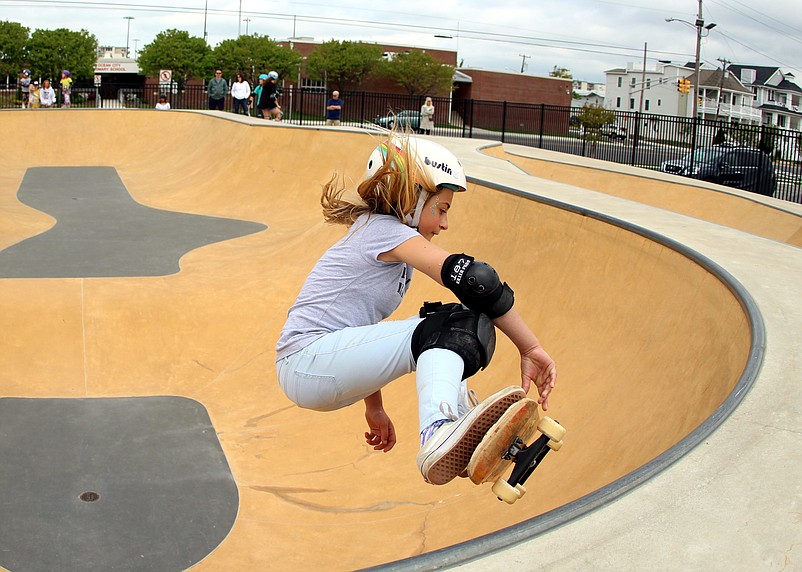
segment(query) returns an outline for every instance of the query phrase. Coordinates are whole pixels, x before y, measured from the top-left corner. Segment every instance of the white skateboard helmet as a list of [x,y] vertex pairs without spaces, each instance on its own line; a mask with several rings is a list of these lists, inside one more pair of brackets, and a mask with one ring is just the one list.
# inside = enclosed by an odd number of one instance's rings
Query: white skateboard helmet
[[[445,187],[457,192],[463,192],[467,190],[467,183],[463,168],[458,159],[449,151],[442,146],[432,141],[415,137],[408,137],[407,148],[410,155],[414,156],[421,170],[425,171],[437,188]],[[394,137],[376,147],[369,157],[365,176],[365,180],[372,177],[384,163],[387,157],[387,145],[392,144],[396,147],[397,157],[403,161],[403,139]],[[412,227],[417,228],[424,205],[431,193],[421,189],[414,213],[406,216],[406,224]],[[403,163],[400,168],[404,168]]]

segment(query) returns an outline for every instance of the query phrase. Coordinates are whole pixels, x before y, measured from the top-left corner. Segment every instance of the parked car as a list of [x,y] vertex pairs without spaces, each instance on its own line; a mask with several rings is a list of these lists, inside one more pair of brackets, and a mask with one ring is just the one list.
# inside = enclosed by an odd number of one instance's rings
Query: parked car
[[603,125],[599,130],[599,133],[602,135],[612,139],[626,140],[627,136],[627,132],[626,127],[613,123]]
[[661,171],[733,187],[772,197],[777,187],[777,178],[774,166],[768,156],[760,150],[728,144],[722,144],[698,149],[693,153],[676,160],[662,162]]
[[391,113],[384,116],[379,116],[374,119],[374,123],[388,129],[393,129],[396,125],[401,129],[409,129],[416,132],[420,129],[420,123],[421,115],[419,111],[408,110],[404,110],[396,113]]

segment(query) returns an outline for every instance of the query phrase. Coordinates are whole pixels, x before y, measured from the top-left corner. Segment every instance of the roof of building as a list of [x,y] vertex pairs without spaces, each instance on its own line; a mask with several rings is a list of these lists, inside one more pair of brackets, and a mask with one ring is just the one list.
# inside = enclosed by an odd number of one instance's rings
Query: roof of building
[[[722,81],[722,75],[723,71],[721,69],[705,70],[699,70],[700,80],[699,85],[703,87],[717,87],[721,86],[723,90],[752,95],[752,91],[741,83],[735,73],[725,73]],[[690,76],[692,83],[695,74]]]
[[802,113],[797,110],[792,110],[785,107],[772,104],[763,104],[757,108],[763,110],[775,112],[802,117]]
[[740,78],[744,69],[751,69],[755,71],[755,79],[752,85],[766,85],[770,78],[779,72],[783,77],[782,81],[777,86],[771,86],[780,89],[802,93],[802,89],[794,83],[786,79],[780,68],[776,66],[763,66],[736,64],[732,64],[727,68]]

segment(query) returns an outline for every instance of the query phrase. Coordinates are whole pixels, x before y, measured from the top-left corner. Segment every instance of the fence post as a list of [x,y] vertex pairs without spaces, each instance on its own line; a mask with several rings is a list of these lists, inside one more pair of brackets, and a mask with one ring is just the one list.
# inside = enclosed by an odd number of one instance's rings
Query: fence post
[[475,100],[471,99],[471,114],[470,112],[471,119],[470,126],[468,129],[468,137],[472,138],[473,136],[473,107],[474,101]]
[[541,102],[540,107],[540,117],[539,140],[539,148],[543,148],[544,127],[545,119],[545,104]]
[[632,151],[630,159],[630,165],[635,166],[636,160],[636,150],[638,145],[640,126],[641,119],[641,115],[640,111],[635,111],[635,121],[633,137],[632,146]]
[[502,118],[501,141],[502,145],[505,141],[506,126],[507,108],[507,103],[506,99],[503,103],[502,114]]

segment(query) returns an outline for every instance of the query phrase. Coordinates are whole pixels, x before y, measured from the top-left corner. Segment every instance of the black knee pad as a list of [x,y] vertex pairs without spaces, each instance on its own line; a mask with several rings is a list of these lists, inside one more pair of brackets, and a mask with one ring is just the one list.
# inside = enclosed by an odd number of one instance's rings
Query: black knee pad
[[473,311],[460,303],[443,304],[439,302],[427,303],[421,308],[420,315],[424,319],[414,331],[411,344],[415,361],[426,350],[434,348],[446,349],[457,353],[464,361],[463,379],[467,379],[489,364],[494,352],[496,340],[495,326],[487,315]]

